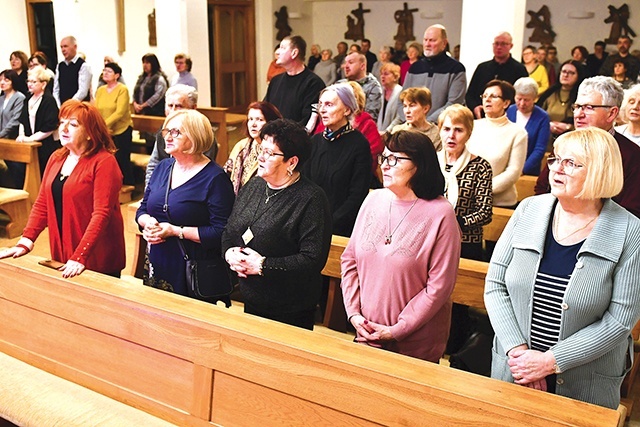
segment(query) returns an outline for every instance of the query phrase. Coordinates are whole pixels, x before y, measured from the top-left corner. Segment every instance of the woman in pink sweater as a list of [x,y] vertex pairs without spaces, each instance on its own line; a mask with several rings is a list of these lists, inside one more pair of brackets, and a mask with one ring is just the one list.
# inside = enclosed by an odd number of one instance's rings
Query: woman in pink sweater
[[390,136],[383,154],[377,158],[382,168],[384,188],[370,193],[360,209],[351,239],[342,257],[342,289],[347,315],[357,333],[356,341],[436,363],[444,352],[449,332],[451,309],[451,294],[455,284],[460,254],[460,230],[451,206],[443,196],[444,182],[434,147],[426,136],[416,131],[400,131]]

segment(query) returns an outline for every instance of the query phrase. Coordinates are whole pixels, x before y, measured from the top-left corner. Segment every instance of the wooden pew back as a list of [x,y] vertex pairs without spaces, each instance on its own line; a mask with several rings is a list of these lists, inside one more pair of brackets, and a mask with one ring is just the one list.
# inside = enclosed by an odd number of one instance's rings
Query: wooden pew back
[[26,164],[26,170],[23,190],[29,193],[29,200],[34,203],[39,191],[41,183],[40,168],[37,150],[42,144],[39,142],[27,142],[19,143],[14,140],[8,139],[0,139],[0,158],[2,159]]
[[611,426],[617,424],[619,416],[616,411],[498,381],[247,315],[87,271],[77,278],[63,280],[58,272],[37,265],[38,258],[28,255],[18,259],[0,261],[0,306],[4,326],[0,330],[0,351],[47,371],[179,425],[187,426],[224,425],[356,425],[360,426],[441,425]]

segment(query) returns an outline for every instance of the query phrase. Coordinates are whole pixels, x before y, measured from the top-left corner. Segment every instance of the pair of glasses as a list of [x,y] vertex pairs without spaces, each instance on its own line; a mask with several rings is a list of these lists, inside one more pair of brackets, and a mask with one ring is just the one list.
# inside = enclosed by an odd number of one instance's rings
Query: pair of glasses
[[578,74],[574,71],[566,70],[561,70],[561,72],[559,73],[566,75],[575,75]]
[[169,128],[165,128],[161,130],[161,134],[165,139],[167,135],[171,135],[172,138],[177,138],[181,136],[182,134],[180,130],[176,128],[168,129]]
[[572,109],[574,112],[574,114],[577,110],[582,109],[583,110],[585,114],[592,114],[594,113],[596,108],[612,108],[612,106],[604,105],[583,104],[579,104],[576,103],[572,104]]
[[387,162],[388,166],[393,167],[397,166],[398,160],[412,160],[411,158],[407,157],[396,156],[392,154],[386,156],[380,153],[377,157],[377,161],[379,165],[383,165],[385,161]]
[[260,151],[260,155],[266,160],[270,159],[275,156],[280,156],[284,157],[286,156],[282,153],[276,153],[269,149],[263,149]]
[[565,174],[571,176],[575,170],[586,166],[581,164],[576,163],[573,159],[563,159],[559,157],[555,156],[550,156],[547,160],[547,164],[550,169],[559,165],[561,166]]
[[481,99],[486,100],[484,99],[489,99],[493,100],[498,99],[503,99],[503,97],[499,95],[493,94],[483,94],[482,96],[481,94]]

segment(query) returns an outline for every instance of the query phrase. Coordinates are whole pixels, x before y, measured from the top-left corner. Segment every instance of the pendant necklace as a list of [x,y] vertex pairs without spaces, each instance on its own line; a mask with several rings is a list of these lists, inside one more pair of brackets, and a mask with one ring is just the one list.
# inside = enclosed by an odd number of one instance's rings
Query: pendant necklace
[[393,230],[391,232],[391,214],[392,200],[390,203],[389,209],[388,226],[388,230],[387,228],[388,233],[385,237],[384,245],[388,245],[391,244],[393,235],[411,211],[417,202],[418,198],[416,198],[413,203]]
[[265,204],[267,204],[271,198],[275,197],[276,196],[289,187],[299,181],[299,180],[301,176],[300,173],[295,180],[289,184],[270,195],[268,191],[269,189],[268,183],[265,187],[265,193],[266,197]]
[[556,240],[559,243],[564,240],[565,240],[579,232],[585,229],[598,218],[598,214],[583,226],[577,229],[566,236],[562,238],[559,238],[558,229],[559,217],[559,213],[558,211],[558,215],[554,216],[554,228],[555,228],[554,232]]

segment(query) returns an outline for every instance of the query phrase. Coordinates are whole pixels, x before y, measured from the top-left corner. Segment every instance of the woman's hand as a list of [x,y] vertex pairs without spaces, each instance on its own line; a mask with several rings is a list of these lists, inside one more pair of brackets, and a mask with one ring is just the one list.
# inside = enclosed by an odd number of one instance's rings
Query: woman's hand
[[84,265],[76,261],[69,260],[66,264],[58,269],[62,271],[62,277],[68,278],[80,275],[85,269]]
[[568,131],[571,130],[571,125],[569,124],[557,121],[551,121],[550,123],[550,127],[551,133],[555,135],[559,135]]
[[351,317],[350,321],[358,333],[356,340],[358,342],[365,342],[371,345],[378,346],[382,343],[394,340],[394,338],[390,331],[390,327],[385,325],[378,324],[368,320],[361,315],[356,315]]
[[515,384],[525,385],[538,382],[542,380],[547,376],[555,372],[554,365],[556,362],[552,352],[548,351],[543,353],[535,350],[514,348],[508,352],[509,357],[508,362]]
[[0,259],[10,257],[17,258],[27,254],[32,250],[34,245],[32,241],[24,237],[21,237],[14,247],[6,248],[0,251]]
[[143,109],[143,108],[142,104],[140,104],[134,101],[133,104],[134,110],[138,115]]
[[245,278],[251,275],[262,275],[262,267],[265,257],[264,257],[253,249],[246,247],[232,247],[225,254],[225,259],[229,265],[231,270],[236,272],[240,278]]
[[154,217],[148,216],[144,221],[142,225],[143,229],[142,231],[143,237],[149,244],[155,244],[162,243],[165,241],[157,235],[161,230],[160,226],[158,222]]

